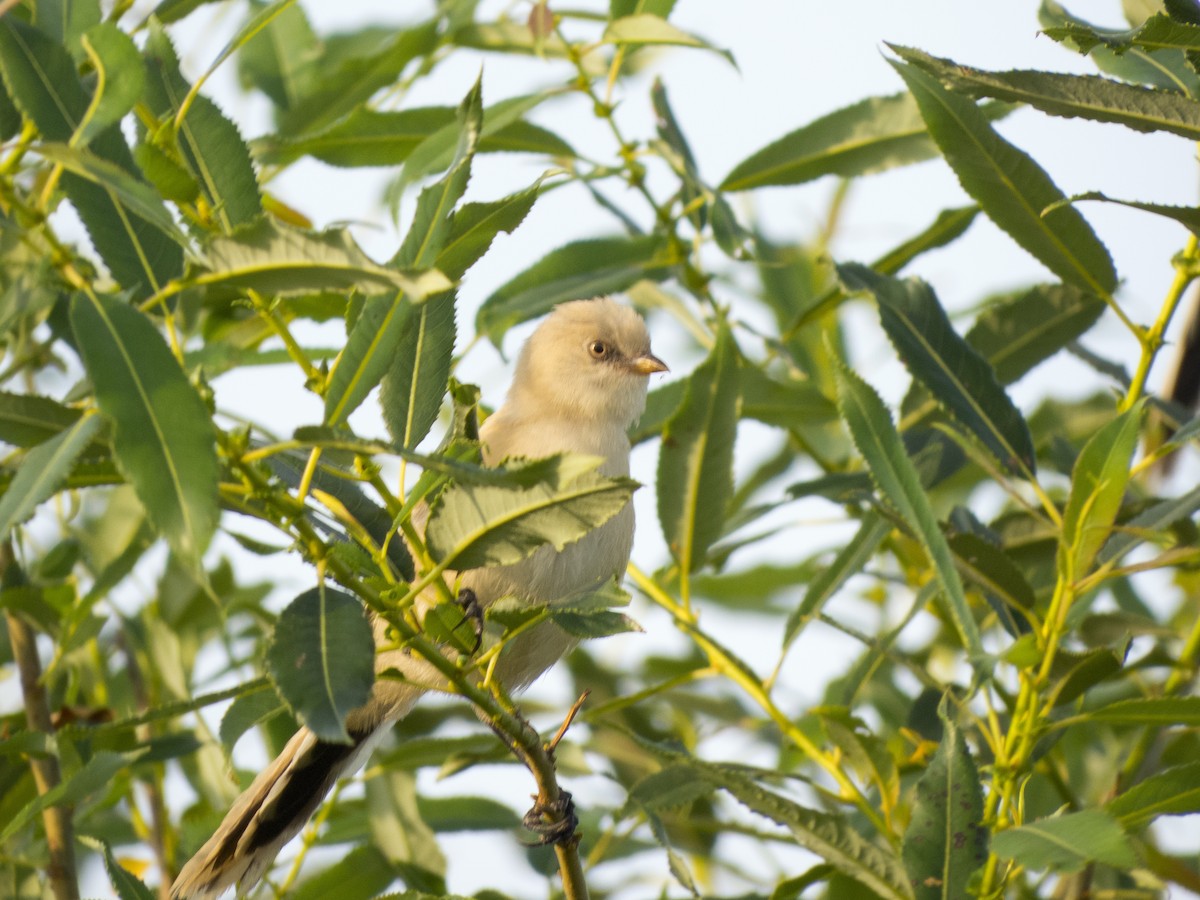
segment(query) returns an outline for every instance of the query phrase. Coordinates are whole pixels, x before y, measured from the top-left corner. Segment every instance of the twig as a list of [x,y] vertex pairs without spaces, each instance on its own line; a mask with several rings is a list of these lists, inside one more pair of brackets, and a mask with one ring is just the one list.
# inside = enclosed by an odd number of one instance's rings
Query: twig
[[[10,610],[5,609],[5,618],[13,654],[18,668],[28,727],[51,736],[53,729],[46,693],[41,681],[41,666],[37,651],[35,634],[29,626]],[[42,812],[49,857],[46,873],[55,900],[79,900],[74,847],[72,808],[66,805],[50,805]],[[39,796],[44,795],[59,785],[61,778],[57,757],[51,754],[43,758],[31,757],[29,762]],[[0,544],[0,580],[7,580],[14,562],[11,542],[5,541]]]
[[590,694],[590,689],[585,689],[569,710],[563,722],[555,735],[546,746],[547,751],[552,757],[555,752],[560,742],[564,736],[586,700]]

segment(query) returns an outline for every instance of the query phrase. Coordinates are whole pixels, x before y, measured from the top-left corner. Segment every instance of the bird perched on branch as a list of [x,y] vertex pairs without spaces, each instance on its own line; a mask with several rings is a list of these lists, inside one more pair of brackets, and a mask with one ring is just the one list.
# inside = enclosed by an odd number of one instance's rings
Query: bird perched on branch
[[[644,410],[649,375],[668,369],[652,352],[645,324],[636,312],[607,298],[561,303],[540,325],[522,348],[505,402],[480,428],[484,462],[490,466],[510,457],[538,458],[562,451],[603,457],[599,472],[610,477],[628,475],[630,447],[626,432]],[[303,727],[236,801],[214,834],[183,868],[171,889],[172,900],[215,897],[238,882],[247,889],[260,879],[284,845],[301,830],[336,781],[356,771],[380,737],[411,709],[424,690],[420,685],[438,683],[431,666],[401,649],[377,654],[376,670],[399,669],[406,679],[377,679],[368,702],[348,715],[345,725],[352,744],[325,742]],[[629,560],[634,530],[633,507],[628,503],[617,515],[560,551],[545,545],[517,564],[465,571],[460,580],[483,608],[505,595],[544,605],[621,576]],[[571,647],[573,639],[549,622],[515,638],[501,656],[495,675],[510,690],[524,689]],[[376,620],[376,641],[380,641],[387,624]]]

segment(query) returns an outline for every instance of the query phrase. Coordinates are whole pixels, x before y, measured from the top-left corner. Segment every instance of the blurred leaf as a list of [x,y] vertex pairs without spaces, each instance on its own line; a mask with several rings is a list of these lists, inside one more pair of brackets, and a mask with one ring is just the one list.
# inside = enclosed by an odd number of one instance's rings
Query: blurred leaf
[[1010,635],[1015,638],[1030,631],[1032,626],[1026,612],[1032,612],[1035,606],[1035,594],[1020,569],[1004,551],[975,534],[961,533],[950,537],[949,544],[964,576],[977,584],[984,594],[1001,624]]
[[1060,577],[1070,584],[1087,575],[1097,554],[1109,536],[1124,497],[1131,459],[1137,444],[1143,404],[1139,403],[1132,409],[1118,416],[1093,435],[1079,455],[1072,473],[1070,495],[1064,512],[1057,566]]
[[88,110],[89,116],[77,134],[80,143],[85,144],[129,113],[141,98],[146,84],[145,68],[140,52],[130,37],[109,21],[93,26],[82,38],[82,44],[96,72],[96,88]]
[[321,290],[356,290],[365,294],[402,290],[415,300],[451,287],[446,278],[434,270],[411,276],[375,263],[360,249],[346,229],[338,228],[316,233],[299,230],[265,218],[229,237],[216,237],[205,248],[206,270],[196,273],[193,280],[200,285],[225,284],[257,291],[269,295],[304,295]]
[[[184,118],[178,125],[176,135],[184,161],[203,192],[222,231],[227,235],[258,218],[262,213],[257,181],[246,146],[236,125],[224,115],[213,101],[202,95],[195,95]],[[148,86],[149,105],[160,119],[177,119],[184,98],[188,96],[192,86],[182,77],[174,48],[165,32],[152,22],[146,46],[146,62],[151,75]]]
[[918,475],[884,405],[872,388],[848,368],[843,367],[838,371],[839,409],[882,494],[894,506],[926,551],[946,599],[946,609],[972,662],[977,663],[984,659],[979,633],[945,538],[940,529],[929,500],[922,489]]
[[610,21],[603,34],[602,42],[622,46],[667,45],[683,46],[710,50],[723,56],[733,65],[733,58],[729,51],[716,48],[703,39],[683,31],[670,24],[663,18],[652,13],[638,13]]
[[161,0],[153,12],[153,17],[157,19],[163,24],[169,24],[184,18],[201,6],[218,1],[219,0]]
[[377,847],[367,844],[352,848],[331,865],[301,882],[290,894],[293,900],[323,900],[335,896],[341,900],[368,900],[377,896],[397,879],[398,870]]
[[64,406],[49,398],[35,395],[0,392],[0,441],[20,447],[33,447],[47,441],[79,421],[82,414],[80,410]]
[[1133,786],[1105,804],[1105,810],[1116,818],[1125,829],[1139,829],[1163,815],[1183,815],[1200,812],[1200,763],[1191,763],[1159,772]]
[[[282,11],[243,45],[237,56],[238,75],[243,87],[257,86],[283,113],[301,104],[316,88],[318,60],[324,50],[301,5],[297,4]],[[252,8],[261,9],[263,4],[255,1]]]
[[1036,285],[1016,296],[987,304],[964,339],[990,363],[1000,383],[1006,385],[1015,382],[1034,367],[1088,331],[1104,310],[1104,303],[1094,295],[1065,284]]
[[1100,809],[1091,809],[1037,821],[1031,824],[997,832],[992,839],[992,852],[1004,859],[1010,859],[1033,870],[1076,872],[1093,861],[1121,869],[1132,869],[1138,865],[1138,859],[1121,827],[1112,816]]
[[213,423],[196,389],[191,385],[160,334],[147,317],[121,301],[101,295],[87,298],[77,294],[70,303],[71,325],[100,410],[113,427],[112,443],[121,472],[129,479],[155,527],[181,557],[197,568],[218,520],[217,491],[218,468]]
[[740,388],[741,356],[728,324],[721,323],[711,355],[690,375],[682,403],[665,426],[658,462],[658,515],[668,547],[684,572],[692,573],[704,565],[709,547],[719,536],[733,489],[733,451],[741,405]]
[[497,345],[510,327],[544,314],[561,302],[623,291],[640,279],[662,280],[669,276],[677,261],[671,254],[664,239],[658,236],[595,239],[575,242],[550,251],[536,263],[498,288],[483,302],[476,316],[476,329]]
[[891,525],[875,512],[865,515],[858,531],[837,553],[832,563],[822,571],[809,585],[799,605],[789,614],[783,637],[783,647],[788,648],[802,630],[822,609],[827,601],[843,587],[848,579],[860,573],[867,562],[871,559],[891,530]]
[[402,771],[389,771],[366,780],[367,805],[371,831],[375,845],[383,849],[389,863],[399,868],[407,887],[432,891],[440,894],[445,891],[446,860],[431,829],[421,818],[415,786],[415,775]]
[[1163,727],[1182,726],[1191,728],[1200,727],[1200,697],[1158,697],[1117,701],[1077,715],[1066,721],[1071,724],[1082,722],[1121,725],[1135,725],[1153,727]]
[[590,470],[580,470],[577,460],[567,457],[551,457],[556,465],[542,469],[543,479],[522,489],[455,482],[439,496],[425,529],[429,552],[435,560],[458,570],[509,564],[522,560],[547,543],[559,550],[615,516],[629,501],[637,484],[626,478],[605,478]]
[[360,602],[348,594],[322,585],[301,593],[280,613],[266,657],[271,678],[289,707],[322,741],[350,744],[353,740],[344,727],[347,714],[367,701],[374,679],[375,647],[371,628]]
[[870,291],[876,298],[883,327],[908,370],[931,392],[935,399],[996,456],[1000,463],[1013,474],[1023,477],[1036,471],[1035,453],[1029,427],[998,381],[988,362],[957,334],[931,288],[920,279],[899,280],[879,275],[858,264],[838,265],[839,278],[851,289]]
[[972,875],[986,862],[988,834],[983,823],[983,795],[978,773],[964,738],[946,709],[947,701],[943,700],[940,713],[944,726],[943,737],[934,756],[916,786],[911,819],[904,833],[903,860],[917,900],[956,900],[969,894],[968,885]]
[[658,435],[668,421],[679,408],[683,400],[688,383],[687,379],[681,379],[663,385],[649,392],[646,407],[639,420],[631,430],[630,437],[631,444],[636,445]]
[[1106,294],[1115,290],[1117,278],[1110,256],[1087,222],[1074,209],[1061,207],[1043,216],[1043,210],[1065,198],[1043,169],[1022,151],[1005,141],[989,124],[984,114],[969,100],[947,91],[934,77],[912,65],[893,63],[915,96],[929,130],[965,190],[1011,238],[1063,280],[1091,292]]
[[856,177],[918,162],[936,156],[937,148],[930,137],[917,105],[908,93],[866,99],[817,119],[807,125],[788,134],[753,154],[734,168],[720,185],[722,190],[737,191],[766,186],[799,184],[827,175]]
[[220,740],[227,752],[231,752],[240,737],[252,728],[283,712],[285,708],[277,693],[268,687],[263,687],[240,695],[234,699],[222,717],[219,728]]
[[134,874],[127,869],[113,856],[110,846],[104,841],[88,836],[81,836],[79,841],[102,853],[105,870],[119,900],[154,900],[155,894]]
[[757,366],[746,365],[740,367],[740,377],[743,417],[756,420],[775,427],[799,429],[803,427],[833,421],[837,418],[836,405],[811,381],[791,379],[785,381],[770,377]]
[[44,443],[33,448],[26,453],[12,482],[0,498],[0,535],[7,535],[11,529],[27,520],[39,505],[54,494],[79,456],[98,433],[101,423],[100,417],[94,414],[83,416]]
[[1058,679],[1049,692],[1053,706],[1061,706],[1076,700],[1096,685],[1112,677],[1121,671],[1129,643],[1127,638],[1120,647],[1114,648],[1102,647],[1080,654],[1067,651],[1059,651],[1054,662],[1053,676]]
[[1118,559],[1152,535],[1168,528],[1186,516],[1191,517],[1200,507],[1200,486],[1179,497],[1159,501],[1133,518],[1121,524],[1097,556],[1097,562],[1102,565]]
[[29,823],[46,808],[58,805],[74,806],[93,793],[108,787],[112,779],[120,772],[126,770],[143,752],[121,753],[102,751],[94,754],[82,768],[51,789],[40,795],[21,809],[17,815],[8,821],[0,835],[0,841],[6,842]]
[[329,65],[319,64],[312,77],[313,91],[300,97],[278,117],[279,129],[283,134],[292,135],[316,131],[342,118],[380,90],[396,83],[400,75],[414,59],[431,53],[437,45],[438,37],[437,21],[431,21],[400,30],[388,29],[382,33],[365,30],[362,34],[363,40],[356,42],[353,52],[348,53]]
[[951,90],[977,97],[988,97],[1010,102],[1025,103],[1052,115],[1120,124],[1140,132],[1168,132],[1194,140],[1200,139],[1200,102],[1174,93],[1149,89],[1112,80],[1099,76],[1075,75],[1023,70],[992,72],[971,68],[912,49],[888,45],[903,59],[929,73]]
[[433,831],[440,833],[454,833],[470,831],[507,830],[520,826],[520,816],[505,805],[485,796],[455,796],[451,797],[418,797],[418,806],[422,818]]
[[646,14],[668,19],[675,5],[676,0],[610,0],[609,4],[608,19],[612,21],[638,14]]
[[40,30],[57,42],[71,49],[73,55],[80,56],[79,41],[84,32],[99,24],[102,14],[99,0],[35,0],[28,5],[32,7],[35,23]]

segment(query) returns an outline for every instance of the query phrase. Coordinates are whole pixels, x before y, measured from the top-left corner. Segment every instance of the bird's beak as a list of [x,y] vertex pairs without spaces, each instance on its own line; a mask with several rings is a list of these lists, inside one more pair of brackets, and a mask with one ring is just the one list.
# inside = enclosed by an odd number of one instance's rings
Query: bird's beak
[[651,354],[646,354],[630,360],[629,367],[633,372],[644,376],[648,376],[655,373],[665,372],[669,371],[668,366],[659,359]]

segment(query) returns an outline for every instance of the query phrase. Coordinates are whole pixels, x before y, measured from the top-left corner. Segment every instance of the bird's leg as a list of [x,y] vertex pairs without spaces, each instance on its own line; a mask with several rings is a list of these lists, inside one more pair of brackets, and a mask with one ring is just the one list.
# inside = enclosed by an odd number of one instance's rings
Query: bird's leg
[[522,819],[523,826],[539,836],[538,841],[526,842],[528,846],[567,845],[576,839],[576,829],[579,823],[571,793],[560,789],[558,800],[552,803],[545,802],[535,794],[535,803]]
[[473,655],[479,648],[482,641],[483,627],[483,610],[473,590],[465,587],[460,589],[455,602],[463,611],[463,617],[455,627],[454,631],[469,620],[472,624],[475,640],[469,655]]

